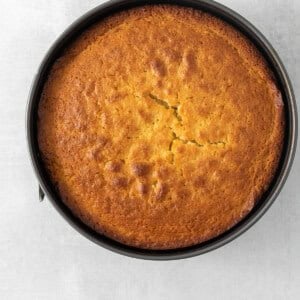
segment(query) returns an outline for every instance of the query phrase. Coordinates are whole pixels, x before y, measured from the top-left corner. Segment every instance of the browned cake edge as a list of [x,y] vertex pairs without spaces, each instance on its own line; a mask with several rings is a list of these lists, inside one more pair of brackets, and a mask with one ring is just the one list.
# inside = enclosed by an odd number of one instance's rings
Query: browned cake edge
[[[122,243],[132,246],[148,249],[174,249],[194,245],[209,240],[218,236],[231,228],[243,219],[252,209],[256,203],[260,200],[262,195],[268,188],[276,172],[283,148],[285,124],[283,104],[281,94],[276,85],[274,77],[265,60],[253,44],[241,33],[227,23],[207,13],[188,8],[166,5],[160,5],[160,7],[170,10],[179,15],[184,15],[187,22],[191,18],[205,17],[213,29],[217,27],[219,32],[222,32],[222,36],[235,49],[249,62],[249,68],[251,68],[273,88],[277,92],[277,97],[274,101],[278,110],[276,123],[277,125],[274,135],[278,136],[278,143],[274,144],[273,155],[273,162],[270,168],[269,176],[265,178],[265,187],[260,193],[253,196],[253,199],[249,199],[249,204],[246,210],[241,213],[240,217],[226,227],[200,238],[195,237],[187,243],[180,241],[172,243],[160,244],[150,244],[137,242],[128,240],[112,231],[105,229],[99,224],[90,219],[88,215],[84,215],[74,206],[70,202],[66,202],[67,196],[62,186],[59,186],[59,191],[63,201],[71,209],[75,216],[78,216],[85,223],[96,231]],[[80,42],[74,41],[65,51],[66,55],[64,55],[54,63],[53,70],[66,60],[72,58],[72,55],[76,55],[85,50],[95,37],[95,30],[96,24],[82,34],[80,38]],[[125,11],[109,17],[102,22],[103,26],[103,34],[108,34],[111,28],[117,24],[119,24],[131,14],[137,14],[143,17],[144,11],[152,9],[152,5]]]

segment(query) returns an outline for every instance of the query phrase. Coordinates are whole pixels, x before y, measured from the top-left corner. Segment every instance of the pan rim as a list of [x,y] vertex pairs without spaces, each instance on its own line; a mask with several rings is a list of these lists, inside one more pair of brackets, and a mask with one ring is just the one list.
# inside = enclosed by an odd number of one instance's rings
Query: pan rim
[[[295,98],[290,80],[284,66],[276,52],[266,38],[250,23],[244,18],[232,10],[223,5],[213,1],[207,0],[181,0],[175,1],[161,0],[155,1],[133,0],[113,0],[100,5],[87,12],[68,27],[51,46],[41,63],[32,84],[27,105],[26,114],[26,132],[27,144],[32,164],[39,184],[45,194],[56,209],[73,228],[86,237],[95,243],[107,249],[117,253],[136,258],[155,260],[166,260],[181,259],[203,254],[221,247],[235,239],[246,231],[256,223],[266,212],[274,202],[282,188],[288,176],[294,159],[297,142],[297,111]],[[137,6],[142,6],[146,4],[172,4],[193,7],[201,10],[205,10],[224,19],[236,28],[250,36],[263,48],[264,54],[268,56],[267,59],[272,62],[272,66],[282,84],[285,101],[285,107],[287,104],[287,122],[288,130],[286,138],[286,149],[280,171],[276,178],[273,186],[257,210],[249,215],[230,230],[218,237],[207,242],[190,247],[170,250],[149,250],[131,247],[117,242],[97,233],[75,217],[55,194],[43,173],[35,140],[35,132],[34,127],[36,114],[35,109],[40,97],[40,90],[44,80],[43,79],[49,68],[57,57],[58,51],[68,44],[71,38],[79,34],[82,30],[93,22],[107,14]]]

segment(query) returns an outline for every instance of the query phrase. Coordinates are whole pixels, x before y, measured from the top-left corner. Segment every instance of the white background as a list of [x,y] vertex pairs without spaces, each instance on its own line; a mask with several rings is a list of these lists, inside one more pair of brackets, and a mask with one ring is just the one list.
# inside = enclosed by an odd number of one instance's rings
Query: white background
[[[76,232],[62,219],[47,200],[42,203],[38,202],[38,185],[32,170],[27,153],[24,124],[26,101],[32,79],[43,56],[56,37],[73,21],[88,10],[98,5],[102,1],[70,0],[0,0],[0,190],[0,299],[186,299],[299,299],[300,285],[300,159],[298,150],[292,171],[283,190],[275,203],[263,218],[245,234],[233,242],[209,254],[185,260],[164,262],[144,261],[125,257],[105,250],[89,241]],[[296,0],[222,0],[221,2],[240,13],[258,27],[271,42],[281,57],[286,66],[293,83],[299,106],[300,88],[300,2]]]

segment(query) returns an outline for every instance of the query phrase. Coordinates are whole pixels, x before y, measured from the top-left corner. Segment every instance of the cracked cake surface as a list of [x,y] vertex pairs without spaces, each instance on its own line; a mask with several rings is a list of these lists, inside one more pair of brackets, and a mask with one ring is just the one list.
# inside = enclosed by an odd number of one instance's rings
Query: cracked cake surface
[[76,216],[98,232],[125,244],[148,249],[171,249],[189,246],[208,240],[219,235],[232,227],[249,213],[269,185],[276,171],[281,154],[284,134],[283,101],[272,74],[264,60],[252,44],[244,36],[229,25],[212,15],[188,8],[164,5],[141,7],[118,13],[96,23],[85,31],[65,49],[53,66],[44,87],[38,111],[38,142],[42,158],[51,179],[64,202]]

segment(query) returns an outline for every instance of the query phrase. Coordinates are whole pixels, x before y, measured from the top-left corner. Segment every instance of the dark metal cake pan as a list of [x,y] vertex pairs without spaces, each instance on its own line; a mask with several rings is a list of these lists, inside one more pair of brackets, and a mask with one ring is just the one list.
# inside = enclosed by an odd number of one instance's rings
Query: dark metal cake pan
[[[97,7],[85,14],[72,24],[55,42],[49,50],[43,60],[33,81],[28,103],[26,119],[26,124],[28,147],[33,167],[40,186],[40,200],[46,195],[57,210],[77,231],[97,244],[103,247],[118,253],[137,258],[157,260],[166,260],[186,258],[202,254],[220,247],[233,240],[247,230],[262,217],[277,197],[287,178],[293,161],[297,142],[297,113],[295,99],[290,80],[282,62],[273,48],[263,35],[251,24],[240,15],[228,8],[214,1],[204,0],[149,1],[139,0],[118,0],[108,2]],[[50,69],[53,64],[67,45],[90,25],[116,12],[147,4],[174,4],[197,9],[210,13],[224,20],[240,31],[254,43],[267,61],[275,76],[283,97],[285,111],[286,127],[284,147],[279,167],[271,184],[259,202],[249,214],[233,228],[219,236],[206,242],[191,247],[169,250],[148,250],[131,247],[124,245],[94,231],[73,214],[63,202],[51,182],[44,167],[41,159],[37,141],[37,111],[42,89]]]

